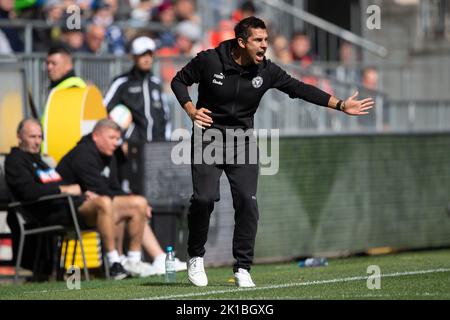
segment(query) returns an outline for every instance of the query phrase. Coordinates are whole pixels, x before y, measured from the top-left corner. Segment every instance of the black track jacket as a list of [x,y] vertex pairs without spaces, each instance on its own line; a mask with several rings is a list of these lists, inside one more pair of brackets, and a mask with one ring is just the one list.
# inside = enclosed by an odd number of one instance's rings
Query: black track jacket
[[41,197],[60,193],[59,185],[63,185],[62,180],[48,178],[48,182],[44,177],[49,176],[45,173],[52,169],[42,160],[40,154],[33,154],[23,151],[16,147],[13,147],[5,160],[5,175],[6,181],[15,200],[24,201],[36,200]]
[[253,128],[253,117],[265,92],[271,88],[275,88],[284,92],[292,98],[300,98],[312,103],[326,107],[330,98],[329,94],[315,87],[293,78],[276,64],[266,59],[260,64],[247,67],[241,67],[231,58],[231,49],[238,44],[233,39],[222,42],[217,48],[202,51],[177,73],[171,83],[171,87],[182,107],[186,102],[191,101],[187,88],[194,83],[199,83],[199,97],[196,105],[198,109],[203,107],[210,110],[213,121],[211,128],[223,129],[228,128]]
[[98,194],[113,197],[117,195],[126,195],[121,189],[118,180],[117,165],[116,167],[115,157],[111,157],[102,155],[97,148],[92,138],[92,134],[88,134],[81,139],[76,146],[65,155],[61,160],[56,169],[67,183],[74,184],[79,184],[83,192],[88,190]]
[[161,81],[150,72],[143,72],[134,67],[129,71],[115,78],[103,99],[109,113],[116,105],[122,104],[128,107],[132,114],[133,122],[125,133],[124,138],[128,141],[136,142],[151,141],[163,141],[170,138],[169,108],[164,94],[161,87]]

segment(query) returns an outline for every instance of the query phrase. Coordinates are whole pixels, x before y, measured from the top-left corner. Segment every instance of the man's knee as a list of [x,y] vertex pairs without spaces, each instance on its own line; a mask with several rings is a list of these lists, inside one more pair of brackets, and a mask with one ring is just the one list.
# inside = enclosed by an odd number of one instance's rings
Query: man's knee
[[112,213],[112,201],[110,197],[108,196],[99,196],[98,198],[94,199],[96,205],[96,209],[101,212],[104,213]]
[[149,206],[147,200],[142,196],[136,195],[132,195],[134,196],[129,196],[129,202],[132,207],[140,213],[141,213],[146,216],[147,215],[147,211]]
[[214,204],[214,203],[217,197],[215,195],[211,194],[205,194],[207,193],[199,195],[194,196],[192,200],[193,204],[198,206],[207,208],[215,205]]

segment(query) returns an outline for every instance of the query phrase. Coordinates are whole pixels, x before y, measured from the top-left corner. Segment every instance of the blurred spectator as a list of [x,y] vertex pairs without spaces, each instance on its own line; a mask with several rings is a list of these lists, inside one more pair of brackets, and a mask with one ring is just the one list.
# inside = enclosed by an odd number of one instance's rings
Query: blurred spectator
[[83,88],[88,85],[80,78],[75,76],[75,73],[73,67],[73,62],[70,49],[66,45],[62,44],[55,44],[48,51],[46,63],[48,76],[51,82],[51,88],[61,88],[78,87]]
[[176,17],[178,21],[183,21],[187,20],[198,25],[200,25],[200,18],[196,13],[196,8],[195,1],[193,0],[176,0],[174,10],[175,8],[175,11]]
[[89,24],[85,36],[85,42],[82,48],[81,52],[91,53],[97,55],[104,53],[106,48],[103,46],[105,38],[106,31],[104,27],[100,25]]
[[154,9],[154,20],[161,23],[167,30],[160,32],[158,36],[160,43],[157,47],[170,47],[174,46],[175,42],[175,35],[170,29],[175,25],[176,21],[176,17],[174,7],[170,1],[164,1],[163,3]]
[[175,46],[178,55],[185,56],[189,56],[193,57],[201,50],[197,45],[201,39],[201,30],[199,26],[189,21],[183,21],[178,24],[175,28],[176,38]]
[[296,64],[307,74],[305,74],[298,78],[305,83],[318,87],[324,91],[332,95],[335,93],[328,79],[326,79],[322,69],[315,68],[313,75],[312,71],[313,71],[311,67],[314,61],[313,56],[311,52],[311,42],[309,36],[302,32],[298,31],[293,34],[291,45],[291,49],[293,61],[294,66]]
[[209,0],[208,3],[208,15],[202,15],[202,19],[204,19],[202,22],[203,25],[207,26],[208,29],[212,28],[216,25],[218,21],[225,19],[230,19],[233,11],[235,8],[230,6],[230,0]]
[[269,58],[274,60],[279,63],[287,65],[293,62],[292,54],[289,47],[289,40],[284,36],[280,34],[274,37],[268,55]]
[[117,0],[111,0],[107,1],[103,0],[98,2],[94,8],[94,10],[92,18],[92,22],[97,25],[103,26],[106,30],[105,37],[108,49],[108,52],[118,56],[125,54],[125,38],[123,33],[121,29],[117,26],[113,25],[114,21],[114,16],[117,11]]
[[379,90],[379,75],[377,70],[373,67],[368,67],[363,70],[362,75],[362,84],[364,88],[370,91],[375,91]]
[[[302,32],[295,32],[292,38],[291,45],[291,50],[294,64],[298,63],[300,67],[307,70],[307,72],[310,72],[309,68],[310,68],[314,60],[311,51],[311,42],[309,36]],[[329,82],[325,77],[319,77],[314,74],[309,73],[298,78],[305,83],[318,87],[324,91],[328,93],[333,95],[334,91]],[[319,75],[322,70],[318,70]]]
[[[229,14],[230,19],[220,19],[215,29],[210,32],[209,39],[209,44],[210,48],[214,48],[218,46],[221,42],[235,38],[234,37],[234,28],[237,23],[243,19],[257,14],[257,11],[253,1],[238,1],[241,2],[240,6]],[[226,4],[222,3],[221,6],[226,6]],[[227,16],[222,14],[221,17]],[[218,6],[220,1],[217,1]]]
[[63,43],[70,47],[71,52],[77,52],[81,50],[84,42],[84,34],[83,29],[76,29],[78,28],[71,29],[66,26],[63,26],[61,32],[62,32],[61,39]]
[[235,37],[234,30],[235,23],[231,20],[222,20],[218,23],[217,27],[209,32],[208,40],[209,43],[208,48],[215,48],[222,42],[227,40],[232,39]]
[[7,38],[1,29],[0,30],[0,55],[5,55],[14,53]]
[[61,2],[62,1],[56,0],[47,0],[43,8],[45,19],[48,24],[55,24],[60,22],[64,15],[65,8]]
[[[130,176],[130,171],[128,159],[128,143],[132,142],[136,143],[153,141],[163,141],[165,139],[168,110],[165,100],[161,91],[160,80],[154,76],[152,71],[153,63],[153,56],[156,49],[156,44],[151,38],[144,36],[140,36],[133,40],[130,46],[130,55],[134,63],[132,69],[114,79],[104,98],[104,103],[110,116],[114,114],[114,110],[117,105],[121,104],[127,107],[131,113],[132,122],[128,127],[124,128],[122,146],[116,150],[116,156],[119,167],[119,179],[122,185],[122,189],[127,192],[131,191],[129,186]],[[137,91],[129,88],[142,88]],[[150,101],[147,101],[146,97],[150,97]],[[150,114],[147,109],[150,105]]]
[[132,8],[130,16],[133,21],[143,23],[148,22],[151,18],[151,12],[153,5],[153,4],[151,0],[134,0],[132,1],[130,0],[130,4]]
[[336,77],[338,80],[356,83],[359,83],[361,79],[355,65],[359,60],[357,56],[356,48],[352,44],[348,42],[344,42],[340,45],[339,52],[339,65],[336,69]]
[[[336,80],[343,82],[351,83],[356,86],[361,83],[361,73],[356,64],[358,62],[357,57],[357,53],[356,49],[353,44],[346,41],[341,41],[339,48],[339,55],[336,67],[328,70],[327,71],[330,77],[328,78],[336,78]],[[335,86],[336,91],[335,95],[339,96],[348,94],[348,86]],[[340,120],[337,120],[336,125],[341,125]]]
[[74,2],[72,3],[78,5],[83,12],[89,11],[89,9],[93,6],[96,1],[97,0],[76,0],[71,2]]
[[301,67],[307,68],[312,64],[313,60],[311,53],[311,43],[309,37],[305,33],[301,32],[295,32],[292,38],[291,45],[291,49],[294,61],[299,62]]
[[[132,124],[128,127],[124,137],[125,143],[132,142],[139,142],[162,141],[170,138],[169,111],[163,92],[161,90],[161,81],[152,73],[153,63],[153,55],[156,48],[156,44],[151,38],[144,36],[140,36],[132,41],[130,48],[130,52],[133,62],[133,67],[125,73],[115,78],[104,98],[104,103],[107,107],[107,111],[111,112],[117,105],[122,104],[126,106],[130,111],[132,115]],[[151,101],[146,101],[148,97]]]
[[[379,75],[378,70],[374,67],[370,66],[364,68],[361,73],[361,81],[362,87],[360,91],[360,95],[367,95],[374,96],[377,105],[377,109],[382,112],[383,124],[383,129],[385,130],[389,129],[389,117],[390,109],[388,101],[384,95],[379,92],[380,88],[379,83]],[[359,126],[363,128],[369,128],[374,126],[376,121],[374,113],[370,116],[364,117],[358,117],[357,121]]]
[[19,18],[24,19],[36,19],[40,18],[41,8],[42,10],[43,1],[41,0],[15,0],[15,3],[14,8]]
[[170,58],[166,59],[163,57],[194,57],[200,50],[199,46],[201,37],[201,30],[199,26],[189,21],[183,21],[178,24],[175,29],[176,36],[175,45],[172,47],[166,47],[162,48],[157,51],[157,56],[160,57],[161,75],[165,88],[165,90],[169,90],[169,85],[176,73],[176,68],[172,59]]
[[43,7],[42,13],[42,17],[45,21],[49,27],[47,28],[33,28],[33,51],[46,51],[50,47],[52,42],[60,41],[61,33],[61,24],[65,9],[61,1],[57,0],[47,0]]
[[[18,34],[17,30],[13,27],[2,27],[1,29],[7,38],[11,47],[14,52],[24,52],[24,45]],[[11,20],[17,17],[14,11],[14,0],[0,0],[0,20]]]
[[341,64],[348,66],[353,64],[357,62],[358,61],[356,49],[351,43],[344,41],[340,46],[339,51],[339,55]]
[[104,3],[109,6],[110,9],[115,20],[117,14],[118,8],[118,0],[103,0]]
[[244,1],[238,9],[234,10],[232,14],[232,19],[234,23],[238,23],[241,20],[248,17],[256,15],[256,9],[254,4],[253,1]]

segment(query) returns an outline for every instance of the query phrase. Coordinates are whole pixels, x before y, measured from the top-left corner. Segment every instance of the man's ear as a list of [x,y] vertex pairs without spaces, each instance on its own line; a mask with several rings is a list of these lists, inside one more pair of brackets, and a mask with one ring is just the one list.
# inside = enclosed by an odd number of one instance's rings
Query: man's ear
[[245,42],[246,43],[244,39],[242,38],[237,38],[237,40],[239,47],[243,48],[244,50],[245,46]]
[[92,132],[92,139],[95,143],[97,141],[98,137],[98,132]]

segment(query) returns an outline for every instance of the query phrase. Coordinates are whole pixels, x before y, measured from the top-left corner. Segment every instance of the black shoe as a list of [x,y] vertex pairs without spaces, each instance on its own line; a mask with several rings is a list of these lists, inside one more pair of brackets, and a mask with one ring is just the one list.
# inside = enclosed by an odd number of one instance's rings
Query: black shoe
[[109,273],[110,271],[110,277],[115,280],[120,280],[124,279],[128,277],[128,274],[120,262],[115,262],[110,268]]

